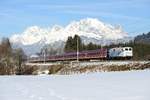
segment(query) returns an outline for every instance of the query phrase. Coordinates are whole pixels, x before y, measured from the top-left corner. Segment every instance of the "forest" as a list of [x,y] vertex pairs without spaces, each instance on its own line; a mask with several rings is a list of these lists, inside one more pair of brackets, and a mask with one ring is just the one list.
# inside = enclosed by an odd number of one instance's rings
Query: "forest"
[[15,74],[19,74],[21,70],[22,64],[22,63],[26,58],[24,51],[20,48],[15,48],[17,49],[12,48],[12,44],[10,42],[8,38],[3,38],[0,44],[0,75],[4,75],[7,74],[5,75]]

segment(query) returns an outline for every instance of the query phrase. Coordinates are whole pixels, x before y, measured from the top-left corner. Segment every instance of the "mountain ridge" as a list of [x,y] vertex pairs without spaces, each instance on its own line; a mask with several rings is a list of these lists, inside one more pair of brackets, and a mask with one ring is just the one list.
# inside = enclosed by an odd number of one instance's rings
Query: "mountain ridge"
[[106,44],[114,43],[119,40],[127,41],[124,39],[129,37],[129,36],[122,28],[120,25],[116,26],[112,26],[111,24],[106,24],[103,22],[95,18],[86,18],[78,21],[74,21],[69,24],[65,27],[59,26],[60,25],[55,25],[51,28],[42,28],[38,26],[33,26],[29,27],[24,31],[20,34],[16,34],[11,37],[10,36],[10,40],[14,45],[18,45],[24,48],[29,46],[33,48],[32,45],[36,46],[35,44],[43,46],[45,45],[52,44],[58,41],[63,41],[65,42],[67,40],[68,36],[73,36],[76,34],[82,37],[84,43],[85,42],[91,40],[91,42],[107,45]]

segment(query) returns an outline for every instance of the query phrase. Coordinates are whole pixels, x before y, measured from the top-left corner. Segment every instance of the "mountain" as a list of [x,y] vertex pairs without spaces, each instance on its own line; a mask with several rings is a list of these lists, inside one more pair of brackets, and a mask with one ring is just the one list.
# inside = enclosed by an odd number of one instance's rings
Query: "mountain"
[[139,43],[150,44],[150,32],[146,33],[148,34],[144,34],[144,33],[141,35],[136,36],[134,40],[136,42],[134,43]]
[[109,24],[106,24],[99,20],[95,18],[85,18],[87,19],[82,19],[79,21],[74,21],[65,27],[59,26],[60,25],[55,25],[51,28],[43,28],[36,26],[32,26],[28,28],[22,33],[16,34],[9,38],[14,45],[15,46],[19,46],[23,48],[28,54],[34,53],[39,51],[44,45],[53,44],[58,41],[66,41],[68,37],[69,36],[73,36],[77,33],[80,37],[81,36],[83,42],[86,43],[93,42],[99,44],[104,44],[102,45],[123,41],[123,42],[127,41],[129,36],[128,35],[126,32],[124,32],[120,25],[116,26],[113,26]]

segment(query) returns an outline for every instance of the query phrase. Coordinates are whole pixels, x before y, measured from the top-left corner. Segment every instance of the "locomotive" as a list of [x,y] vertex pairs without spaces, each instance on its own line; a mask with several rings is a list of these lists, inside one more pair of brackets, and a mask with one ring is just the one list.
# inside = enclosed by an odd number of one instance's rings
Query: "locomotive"
[[105,60],[120,59],[131,59],[133,56],[133,48],[131,47],[117,47],[113,48],[109,48],[111,49],[103,48],[95,50],[89,50],[78,52],[79,53],[75,52],[65,53],[61,55],[48,56],[42,57],[44,56],[38,57],[39,56],[29,58],[29,62],[47,62],[62,61],[66,61],[77,60],[77,59],[81,61],[86,60]]

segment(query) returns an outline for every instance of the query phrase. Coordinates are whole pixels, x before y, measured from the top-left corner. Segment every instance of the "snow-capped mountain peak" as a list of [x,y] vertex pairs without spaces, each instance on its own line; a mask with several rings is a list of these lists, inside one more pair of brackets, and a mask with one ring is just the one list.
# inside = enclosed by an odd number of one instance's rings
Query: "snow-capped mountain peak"
[[[104,43],[104,41],[107,42],[107,40],[111,40],[110,41],[114,40],[114,41],[119,39],[123,39],[124,37],[128,37],[128,35],[127,33],[123,31],[122,27],[120,25],[116,26],[113,26],[109,24],[106,24],[99,20],[95,18],[84,18],[86,19],[82,19],[79,21],[72,21],[71,23],[64,27],[57,25],[55,25],[51,28],[42,28],[38,26],[32,26],[27,28],[26,30],[19,34],[16,34],[11,37],[10,38],[11,42],[15,44],[19,44],[27,46],[30,45],[30,46],[32,45],[41,43],[42,44],[48,44],[53,43],[57,41],[66,41],[68,37],[69,36],[73,36],[76,34],[77,34],[85,39],[87,38],[88,39],[92,38],[91,41],[91,43],[93,39],[96,39],[96,41],[103,41],[103,43],[103,44],[107,44],[108,43]],[[87,40],[83,40],[85,41]]]
[[19,34],[16,34],[11,37],[11,41],[16,43],[18,42],[23,44],[24,45],[31,45],[40,41],[44,40],[46,42],[44,43],[49,43],[54,42],[60,40],[66,40],[68,36],[74,36],[76,34],[83,36],[100,39],[109,39],[114,40],[123,38],[128,36],[127,33],[126,33],[122,30],[121,26],[113,26],[109,24],[106,24],[99,20],[95,18],[88,18],[86,19],[82,19],[79,21],[74,21],[70,23],[70,24],[63,28],[64,27],[56,25],[51,28],[52,29],[47,28],[43,28],[36,26],[32,26],[26,29],[23,33]]
[[24,32],[20,34],[16,34],[14,35],[10,38],[13,43],[20,43],[24,45],[31,45],[40,41],[44,40],[47,34],[48,34],[48,30],[46,29],[41,28],[37,26],[33,26],[28,28],[27,28]]

